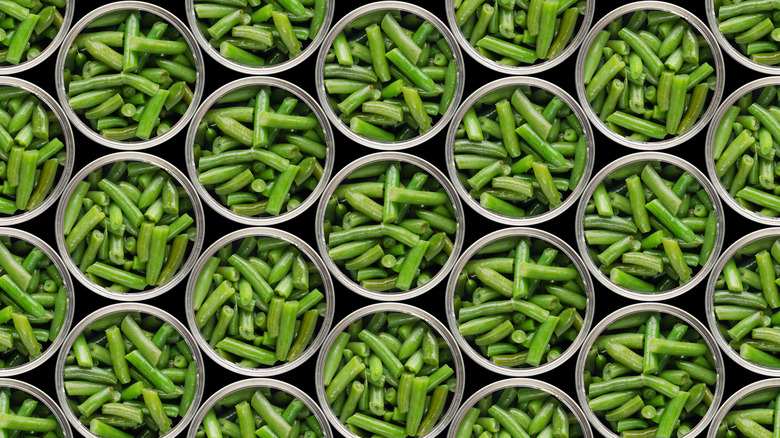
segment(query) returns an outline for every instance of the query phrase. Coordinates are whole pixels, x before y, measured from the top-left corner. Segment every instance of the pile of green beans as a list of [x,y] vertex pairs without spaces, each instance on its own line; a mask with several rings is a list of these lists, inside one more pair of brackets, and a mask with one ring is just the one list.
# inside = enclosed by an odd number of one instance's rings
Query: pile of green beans
[[495,2],[487,2],[483,0],[454,0],[456,22],[466,39],[482,56],[499,64],[507,66],[515,66],[530,65],[552,59],[561,54],[572,39],[580,25],[580,15],[584,15],[587,2],[583,0],[499,0]]
[[778,44],[780,40],[780,8],[773,2],[758,0],[751,0],[740,2],[725,1],[719,0],[713,1],[719,29],[728,40],[732,41],[738,50],[756,63],[767,65],[775,65],[780,64],[780,48]]
[[777,86],[772,85],[757,89],[744,95],[732,106],[728,108],[719,122],[713,138],[712,153],[715,161],[714,170],[723,186],[740,206],[761,216],[776,217],[780,214],[780,184],[775,184],[776,179],[780,182],[780,150],[775,146],[780,140],[780,110],[777,98]]
[[29,0],[3,2],[0,12],[0,42],[3,46],[0,50],[0,65],[16,65],[37,57],[56,37],[64,23],[63,14],[67,6],[67,0],[45,0],[41,1]]
[[471,196],[477,199],[484,208],[505,216],[522,218],[535,216],[558,207],[580,182],[585,171],[587,159],[587,140],[578,117],[561,98],[544,89],[526,86],[508,86],[491,91],[481,98],[466,112],[457,129],[453,146],[455,166],[458,170],[458,177]]
[[171,430],[192,406],[198,383],[198,369],[188,345],[171,325],[151,315],[142,316],[137,313],[113,313],[94,322],[77,337],[67,353],[64,370],[64,390],[69,403],[63,409],[71,409],[82,424],[87,425],[92,432],[100,437],[139,438],[162,436]]
[[322,279],[315,264],[309,261],[305,255],[289,242],[278,238],[250,236],[227,244],[206,262],[195,283],[193,303],[197,325],[208,344],[227,360],[244,367],[255,368],[275,365],[278,361],[289,362],[300,356],[311,343],[326,312],[327,304],[317,286],[322,286]]
[[253,67],[268,66],[281,63],[300,55],[302,51],[321,32],[326,16],[327,0],[284,0],[280,1],[244,0],[217,1],[212,0],[195,0],[194,12],[198,20],[198,28],[212,47],[216,48],[223,57],[240,64]]
[[49,408],[35,397],[19,389],[5,387],[0,390],[0,426],[7,435],[31,437],[54,438],[64,436],[61,425],[56,417]]
[[645,161],[628,164],[613,172],[597,186],[587,204],[584,219],[584,236],[589,255],[602,273],[617,285],[635,292],[650,293],[667,291],[682,285],[691,280],[711,257],[717,241],[717,213],[708,194],[694,176],[673,164]]
[[738,401],[726,415],[716,429],[715,438],[750,438],[773,437],[780,428],[776,421],[780,418],[780,401],[777,397],[780,393],[780,388],[771,387],[752,392]]
[[154,164],[140,161],[117,161],[90,173],[85,180],[78,183],[65,207],[61,231],[65,237],[65,249],[78,269],[92,282],[112,292],[121,293],[146,290],[152,287],[163,285],[174,277],[186,259],[196,235],[198,225],[189,213],[193,209],[192,202],[184,188],[169,174]]
[[324,361],[323,375],[327,402],[341,423],[358,436],[371,433],[388,438],[401,438],[424,435],[433,429],[445,411],[456,385],[455,371],[448,364],[453,361],[452,354],[443,338],[416,316],[410,314],[377,312],[354,322],[336,338]]
[[610,130],[633,141],[648,142],[667,139],[689,131],[705,112],[717,83],[712,51],[707,42],[692,25],[672,12],[639,10],[628,17],[621,17],[609,23],[606,28],[597,34],[585,57],[583,75],[584,95],[598,117]]
[[93,130],[109,140],[122,141],[144,141],[167,132],[181,119],[194,99],[192,88],[198,78],[197,66],[191,47],[176,28],[155,14],[124,10],[107,13],[92,21],[82,33],[78,35],[66,54],[63,74],[69,105]]
[[264,86],[245,86],[230,92],[220,98],[212,108],[207,111],[196,132],[194,146],[195,160],[198,164],[198,178],[202,185],[233,212],[245,216],[274,216],[298,207],[313,191],[322,178],[324,161],[328,153],[327,140],[317,117],[307,105],[289,92],[281,88]]
[[328,102],[343,123],[347,124],[350,130],[368,139],[381,142],[397,142],[411,139],[431,129],[448,110],[456,92],[458,69],[452,50],[447,41],[433,24],[412,13],[384,10],[368,13],[356,19],[337,35],[326,56],[323,74],[325,91],[329,95]]
[[642,312],[629,315],[614,322],[597,339],[587,352],[584,379],[589,408],[612,430],[624,438],[656,437],[666,438],[686,435],[707,413],[713,403],[713,392],[718,382],[718,371],[710,350],[699,333],[673,316]]
[[322,427],[315,416],[302,400],[284,391],[267,387],[251,387],[238,390],[224,397],[211,409],[206,414],[195,435],[196,438],[248,437],[271,438],[283,437],[292,438],[322,438],[324,434]]
[[772,237],[757,240],[746,245],[727,261],[716,281],[713,296],[715,317],[718,322],[719,332],[744,359],[755,364],[771,368],[780,368],[780,310],[780,294],[777,289],[780,284],[780,271],[776,271],[777,263],[780,263],[780,239]]
[[482,248],[466,263],[455,284],[454,303],[459,333],[485,357],[497,365],[507,367],[534,367],[554,361],[570,346],[579,334],[584,322],[580,312],[586,309],[588,302],[585,285],[579,272],[567,255],[545,240],[525,237],[506,237],[489,243]]
[[29,91],[12,86],[0,86],[0,180],[2,184],[0,191],[0,215],[12,215],[19,211],[29,211],[41,205],[57,183],[62,173],[61,167],[65,165],[66,157],[63,129],[55,113],[42,101]]
[[452,254],[458,226],[454,208],[449,197],[438,181],[414,165],[392,161],[379,161],[361,167],[348,176],[345,182],[339,185],[327,203],[325,213],[324,234],[328,249],[327,256],[349,273],[350,277],[364,288],[376,292],[390,292],[405,291],[423,285],[436,275]]
[[40,356],[58,336],[65,322],[68,302],[67,292],[61,274],[57,268],[41,249],[23,240],[2,236],[0,240],[0,267],[2,271],[0,278],[0,288],[4,293],[0,295],[0,368],[12,368],[29,362]]
[[572,438],[583,436],[582,428],[577,418],[565,405],[552,395],[543,390],[529,387],[510,387],[490,394],[482,398],[468,410],[458,427],[454,438],[476,438],[483,437],[485,432],[497,437],[506,436]]

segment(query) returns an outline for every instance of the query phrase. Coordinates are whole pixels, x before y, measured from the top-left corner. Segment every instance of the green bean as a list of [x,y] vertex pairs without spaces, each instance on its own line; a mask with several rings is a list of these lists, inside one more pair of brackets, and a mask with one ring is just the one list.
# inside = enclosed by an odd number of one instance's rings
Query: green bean
[[[569,43],[580,25],[579,11],[571,1],[536,0],[516,6],[510,3],[498,3],[493,7],[478,0],[455,2],[455,15],[458,26],[473,47],[487,50],[482,56],[501,65],[498,55],[510,57],[517,62],[509,65],[534,64],[552,59],[559,55]],[[524,54],[511,56],[505,49]],[[477,23],[471,31],[469,23]],[[560,18],[560,25],[556,25],[556,18]]]
[[[670,12],[663,26],[649,24],[649,20],[640,20],[640,14],[648,15],[647,11],[636,11],[630,17],[638,17],[631,27],[622,26],[625,17],[620,17],[610,23],[598,35],[588,53],[584,79],[585,91],[594,111],[597,96],[604,95],[611,105],[600,106],[596,112],[609,129],[631,141],[646,143],[669,140],[690,131],[697,126],[712,98],[708,82],[718,80],[710,59],[699,56],[699,52],[709,48],[696,29],[683,19]],[[627,81],[623,93],[605,93],[611,90],[606,86],[614,77],[616,81]],[[602,62],[604,66],[595,71]]]
[[[451,400],[449,386],[443,383],[455,372],[448,364],[452,359],[448,349],[435,332],[422,322],[417,322],[417,316],[399,313],[375,313],[358,322],[354,327],[365,327],[351,335],[348,330],[337,336],[326,361],[326,396],[332,409],[337,409],[337,399],[345,398],[346,402],[340,413],[340,421],[359,430],[390,436],[424,435],[435,427]],[[390,324],[407,321],[414,325],[412,331],[408,333],[397,351],[387,345],[386,340]],[[438,362],[425,365],[426,373],[422,375],[422,367],[410,367],[410,362],[419,358],[422,364],[426,343],[434,342],[439,353]],[[346,363],[340,360],[341,352],[351,339],[358,340],[369,347],[364,356],[355,355]],[[375,372],[379,373],[379,379],[385,383],[376,384],[370,375]],[[380,399],[371,399],[372,395],[379,396],[383,390],[385,395]],[[396,397],[388,397],[388,392],[394,392]],[[427,394],[430,394],[430,402],[426,404]],[[402,416],[389,415],[395,411]],[[392,388],[386,385],[393,379]]]
[[[778,207],[773,190],[775,177],[773,173],[775,162],[775,152],[769,146],[780,137],[780,127],[773,113],[777,96],[773,86],[759,88],[746,94],[742,100],[746,102],[750,99],[745,108],[734,106],[728,109],[718,124],[713,143],[713,156],[716,157],[715,168],[720,181],[733,199],[737,201],[741,207],[765,216],[774,216],[773,211]],[[745,117],[752,121],[754,130],[744,129],[740,132],[735,132],[733,126],[738,118],[746,122]],[[727,173],[735,172],[734,177],[730,182],[726,177]],[[752,101],[755,92],[756,102]]]
[[[182,35],[174,28],[168,29],[168,23],[152,14],[124,13],[115,20],[100,21],[110,13],[96,19],[78,38],[76,57],[83,57],[90,61],[73,63],[69,68],[71,75],[81,79],[66,81],[70,107],[79,115],[86,118],[92,128],[101,136],[120,141],[144,141],[164,132],[177,123],[192,100],[191,88],[197,79],[197,71],[192,68],[193,56],[187,42],[179,39]],[[128,121],[124,127],[98,129],[93,120],[107,117]],[[105,87],[120,87],[140,92],[129,96],[116,94],[117,88],[112,88],[112,102],[98,99],[106,92]],[[135,111],[129,112],[133,105],[140,109],[137,116]],[[134,101],[129,108],[127,100]],[[95,26],[103,30],[94,31]]]
[[[204,136],[196,140],[196,148],[212,153],[201,158],[198,167],[199,179],[207,190],[214,193],[219,202],[238,214],[267,215],[277,215],[284,211],[289,211],[293,205],[290,201],[307,197],[322,178],[324,162],[328,152],[327,139],[323,137],[321,128],[311,109],[304,105],[299,105],[299,99],[292,92],[265,86],[246,86],[228,93],[240,98],[220,99],[206,114],[204,118],[209,127],[214,127],[217,135],[212,137]],[[286,127],[269,126],[270,115],[285,123],[304,121],[307,126],[290,130]],[[229,204],[228,197],[239,190],[249,191],[256,196],[244,202]],[[261,211],[247,210],[247,206],[270,199],[268,195],[273,195],[274,202]],[[285,141],[296,146],[286,159],[278,149]],[[290,160],[306,166],[291,165]],[[243,122],[249,122],[252,128],[247,128]],[[233,113],[236,118],[226,116]],[[315,122],[314,126],[309,126],[311,121]]]
[[[703,403],[704,393],[715,389],[718,384],[717,375],[705,357],[710,351],[697,332],[688,329],[687,325],[670,315],[649,312],[631,314],[616,321],[598,337],[606,342],[597,341],[591,350],[598,354],[604,352],[606,360],[597,365],[594,360],[585,367],[592,377],[591,382],[586,382],[589,406],[597,416],[605,420],[604,425],[616,433],[618,429],[628,432],[624,427],[628,421],[642,422],[642,430],[656,430],[651,436],[672,436],[685,430],[684,422],[692,428],[707,412],[711,403]],[[628,338],[638,334],[641,338],[639,343],[628,343]],[[684,411],[689,399],[692,405]]]
[[[493,246],[499,248],[506,244],[506,249],[483,252],[484,256],[472,258],[466,265],[462,274],[475,281],[476,288],[464,291],[461,302],[471,302],[472,306],[462,306],[458,312],[459,331],[467,340],[479,346],[501,342],[514,346],[517,353],[528,353],[526,360],[517,366],[538,366],[542,361],[545,348],[557,348],[563,351],[570,346],[572,337],[561,336],[568,330],[572,330],[574,338],[582,327],[582,317],[579,312],[586,310],[588,300],[586,291],[581,289],[578,271],[571,266],[571,261],[559,253],[559,249],[541,238],[507,237],[488,244],[483,249]],[[534,303],[534,298],[540,297],[540,290],[559,298],[550,310],[566,319],[551,315],[549,311]],[[513,335],[519,330],[537,340],[537,345],[526,343],[525,337],[517,339]],[[496,291],[495,297],[483,302],[478,296],[488,291]],[[546,270],[557,272],[554,276],[565,273],[568,277],[557,279],[541,274]],[[507,355],[493,355],[490,360],[498,364]],[[523,323],[526,317],[539,321],[541,325]],[[520,260],[511,257],[515,251],[523,253]],[[574,277],[569,277],[569,270],[573,271]]]
[[[8,105],[8,102],[3,103],[4,112],[9,119],[5,122],[8,129],[0,126],[0,148],[4,153],[0,153],[0,161],[5,170],[0,181],[4,181],[7,188],[0,198],[0,213],[8,215],[31,210],[42,204],[51,192],[62,173],[59,167],[64,164],[64,160],[52,158],[59,153],[61,158],[65,155],[61,152],[64,136],[58,122],[51,125],[57,126],[56,131],[49,128],[48,106],[41,102],[32,93],[10,86],[0,87],[9,95],[17,90],[22,91],[16,99],[23,99],[20,105]],[[32,140],[35,139],[35,150],[33,150]]]
[[[224,257],[212,257],[207,265],[197,274],[198,283],[203,285],[201,303],[196,314],[201,333],[208,338],[206,328],[210,321],[218,322],[218,309],[235,295],[237,307],[235,321],[242,315],[253,325],[237,333],[228,334],[224,339],[239,338],[248,342],[256,341],[262,348],[263,357],[275,355],[274,360],[268,360],[272,366],[276,361],[288,362],[299,356],[313,342],[313,335],[321,325],[320,317],[324,316],[319,305],[325,296],[315,287],[323,283],[319,273],[309,273],[309,262],[307,257],[287,241],[279,238],[250,236],[231,242],[216,252]],[[238,269],[234,278],[221,277],[214,279],[214,273],[229,266]],[[277,247],[285,250],[279,259],[269,254],[266,247]],[[244,355],[231,361],[247,367]],[[278,311],[279,319],[271,319],[274,311]],[[249,366],[254,368],[269,364],[257,363]],[[259,319],[268,323],[257,324]],[[232,284],[237,284],[237,292],[233,288]],[[219,342],[214,342],[219,352]]]
[[5,331],[6,335],[0,336],[0,359],[5,367],[12,367],[31,361],[41,354],[59,335],[64,323],[69,299],[64,285],[53,280],[52,273],[61,279],[57,268],[43,251],[31,243],[21,239],[5,237],[0,238],[0,265],[5,273],[0,279],[0,290],[4,291],[3,307],[0,313],[0,331]]
[[[497,213],[514,217],[525,217],[530,212],[543,213],[560,205],[565,197],[577,186],[586,167],[588,156],[586,136],[576,134],[565,141],[575,143],[573,151],[567,152],[567,156],[574,155],[574,164],[554,147],[564,141],[564,132],[552,131],[552,127],[565,121],[564,115],[571,112],[560,98],[532,87],[529,99],[523,87],[506,87],[495,91],[511,96],[511,105],[517,112],[512,111],[507,100],[499,100],[495,105],[495,113],[492,105],[485,105],[479,101],[468,111],[485,123],[491,123],[495,117],[499,130],[483,130],[479,146],[470,139],[456,137],[454,146],[456,166],[462,181],[468,180],[471,195],[481,200],[484,196],[488,202],[481,202],[484,207],[490,209],[495,206]],[[488,183],[493,188],[509,191],[496,199],[493,195],[483,196]],[[569,182],[565,187],[559,187],[555,178],[567,178]],[[515,128],[515,117],[521,117],[528,123],[520,123],[519,128]],[[470,158],[476,153],[486,158],[477,160]],[[544,110],[541,114],[536,110],[536,106],[543,106]],[[502,160],[487,160],[488,155]],[[507,155],[513,159],[513,163],[508,162]],[[464,125],[469,121],[464,117]],[[533,184],[529,188],[527,182]]]
[[6,387],[1,390],[0,397],[0,421],[3,432],[10,436],[16,436],[23,432],[27,436],[51,436],[48,434],[63,434],[61,426],[47,406],[35,397],[21,389]]
[[717,17],[718,29],[729,42],[738,50],[753,61],[762,64],[774,64],[766,61],[777,50],[770,47],[759,51],[747,49],[748,42],[752,45],[759,43],[771,44],[776,41],[772,34],[773,29],[772,20],[767,16],[767,12],[772,13],[772,7],[764,7],[765,2],[753,1],[740,7],[736,5],[724,5],[717,8]]
[[[764,340],[773,342],[780,339],[776,338],[774,328],[766,327],[769,316],[773,316],[770,309],[778,306],[773,261],[775,253],[780,255],[773,247],[776,239],[772,237],[766,237],[746,244],[727,261],[721,272],[728,290],[715,290],[713,298],[718,309],[715,316],[723,328],[722,334],[728,341],[732,341],[730,345],[741,352],[740,345]],[[765,359],[759,364],[771,367],[778,366],[760,354],[748,349],[744,358],[749,361]],[[771,344],[756,343],[759,352],[767,355],[770,360],[779,354],[771,348]],[[771,249],[772,255],[766,249]]]
[[[209,415],[203,419],[202,426],[207,432],[212,427],[221,428],[217,418],[221,421],[227,417],[232,418],[237,417],[236,436],[245,437],[250,436],[266,436],[266,428],[270,429],[271,436],[321,436],[314,433],[314,428],[321,428],[316,418],[302,400],[287,392],[271,387],[255,386],[239,389],[235,389],[216,402]],[[314,435],[307,435],[310,431]],[[213,414],[213,418],[208,417]]]
[[[152,287],[167,283],[181,267],[190,247],[190,236],[182,232],[195,223],[189,212],[192,208],[189,198],[168,173],[153,165],[149,166],[144,178],[129,177],[124,170],[113,173],[115,165],[106,168],[108,178],[101,178],[102,169],[93,172],[93,176],[99,178],[95,184],[96,191],[84,195],[103,198],[106,208],[94,204],[88,211],[83,205],[73,205],[73,212],[86,211],[83,217],[66,235],[66,244],[73,249],[91,233],[103,234],[102,245],[93,244],[86,258],[82,257],[78,263],[90,280],[102,287],[119,290],[123,292],[148,290]],[[172,198],[181,199],[181,207],[174,211]],[[78,190],[70,200],[76,200],[82,196]],[[138,162],[131,162],[129,167],[135,168]],[[166,207],[169,213],[163,217]],[[160,224],[164,220],[166,225]]]
[[[355,133],[372,140],[391,143],[408,140],[431,129],[449,109],[459,80],[455,59],[446,56],[439,64],[435,64],[436,53],[441,56],[442,46],[449,49],[446,41],[430,22],[420,20],[413,14],[402,13],[400,18],[386,11],[380,11],[357,18],[345,29],[334,42],[332,48],[336,54],[345,50],[343,46],[348,42],[351,47],[358,45],[366,52],[362,56],[352,56],[352,61],[348,63],[335,56],[335,62],[326,61],[324,72],[327,93],[334,99],[334,109],[341,120]],[[392,47],[386,47],[383,41],[392,42]],[[342,78],[351,82],[336,82]]]
[[[452,207],[450,199],[437,181],[428,178],[428,174],[409,164],[393,162],[388,167],[385,162],[381,162],[375,173],[371,163],[361,168],[348,177],[350,183],[343,183],[336,188],[334,198],[345,200],[337,205],[346,207],[344,215],[327,217],[332,225],[339,228],[327,233],[324,237],[328,243],[328,254],[338,266],[343,266],[354,281],[362,269],[383,266],[389,268],[397,268],[399,275],[391,285],[388,279],[382,290],[390,292],[411,290],[413,285],[421,286],[426,272],[433,276],[452,253],[452,242],[459,228],[451,212]],[[398,265],[381,265],[386,256],[406,256],[398,259]],[[372,284],[357,279],[364,288]],[[386,182],[376,184],[377,175]],[[356,217],[360,219],[355,225],[351,219]],[[393,240],[390,245],[384,243],[389,239]],[[391,254],[391,247],[396,247]]]
[[[138,314],[114,313],[99,319],[80,335],[88,345],[99,345],[108,342],[108,358],[96,360],[90,367],[80,363],[66,368],[64,376],[66,386],[74,388],[85,380],[113,384],[91,394],[68,393],[69,409],[77,409],[88,418],[100,409],[107,422],[111,418],[123,418],[123,422],[111,423],[118,434],[141,433],[145,430],[170,430],[187,412],[190,406],[184,401],[195,393],[194,379],[197,375],[196,365],[189,354],[189,347],[183,342],[177,346],[181,336],[172,326],[155,317],[147,317],[142,320]],[[158,359],[150,358],[151,348],[156,350]],[[178,359],[181,369],[174,366],[174,354]],[[75,355],[77,345],[70,346]],[[121,332],[116,325],[122,320]],[[184,407],[180,408],[179,399]]]
[[[694,208],[690,208],[690,200],[700,189],[693,176],[670,164],[657,169],[651,163],[643,162],[625,166],[626,173],[619,169],[616,178],[605,181],[605,189],[608,196],[619,197],[623,190],[627,191],[629,199],[623,209],[613,209],[613,216],[586,215],[584,225],[587,244],[599,257],[593,256],[600,270],[615,283],[630,290],[646,292],[661,292],[683,284],[695,277],[700,267],[705,265],[717,243],[717,214],[701,202],[702,214],[709,217],[696,216]],[[622,265],[617,265],[615,256],[621,257]],[[693,217],[700,217],[692,229]],[[629,238],[636,242],[630,245],[624,240]],[[608,234],[615,231],[620,232],[621,236]],[[597,201],[594,191],[593,200]]]

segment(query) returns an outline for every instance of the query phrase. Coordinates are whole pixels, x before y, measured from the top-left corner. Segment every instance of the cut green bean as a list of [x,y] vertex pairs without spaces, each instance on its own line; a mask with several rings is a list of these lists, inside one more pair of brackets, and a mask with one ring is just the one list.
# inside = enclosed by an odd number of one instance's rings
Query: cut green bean
[[[585,215],[584,227],[588,248],[594,252],[592,258],[600,271],[618,286],[637,292],[650,293],[664,292],[682,285],[699,275],[700,270],[712,256],[712,249],[717,243],[717,217],[709,198],[699,182],[690,174],[673,164],[653,162],[639,162],[626,165],[609,176],[604,182],[606,194],[614,208],[612,216],[597,216],[595,211]],[[625,233],[621,237],[602,239],[600,233],[614,231]],[[595,191],[592,200],[596,201]],[[631,239],[630,244],[624,239]],[[605,257],[601,254],[614,256]]]
[[[92,172],[85,180],[94,190],[86,192],[86,198],[97,200],[88,210],[87,204],[73,205],[73,211],[86,213],[65,236],[68,247],[74,249],[82,243],[90,250],[85,252],[89,257],[77,259],[77,252],[71,250],[71,257],[84,271],[88,280],[102,287],[115,292],[145,291],[164,284],[171,280],[184,264],[190,253],[198,226],[193,218],[195,214],[190,197],[171,175],[153,164],[132,161],[109,164]],[[103,234],[103,243],[93,245],[88,236],[95,233]],[[78,199],[81,193],[73,193],[71,200]]]
[[[152,13],[130,13],[121,10],[121,15],[113,16],[109,13],[95,19],[76,39],[76,51],[71,62],[66,64],[65,86],[71,107],[86,125],[100,135],[110,140],[136,142],[149,140],[168,131],[179,122],[194,98],[193,94],[198,76],[192,49],[176,28]],[[98,121],[105,118],[114,118],[128,122],[123,126],[100,129]],[[106,91],[111,91],[111,100],[101,100]]]
[[[700,122],[713,98],[714,84],[722,80],[717,74],[708,43],[695,27],[674,13],[655,10],[639,10],[614,19],[599,34],[588,53],[584,84],[588,100],[605,125],[618,136],[639,143],[650,143],[669,140],[704,126]],[[625,86],[621,95],[608,95],[610,81],[623,81]],[[662,25],[640,17],[666,14]],[[596,105],[598,95],[604,95],[611,105]],[[631,27],[623,24],[628,20],[633,20]],[[595,69],[602,62],[604,67]],[[700,52],[709,54],[700,57]]]
[[[423,436],[436,426],[452,401],[449,379],[455,374],[449,349],[436,331],[413,315],[401,313],[382,313],[365,316],[350,327],[364,327],[356,330],[350,329],[338,336],[347,342],[334,343],[325,366],[333,371],[334,377],[326,384],[325,391],[330,408],[339,415],[340,420],[346,427],[390,437]],[[422,339],[429,335],[440,350],[438,362],[422,366],[426,341]],[[348,361],[342,361],[339,357],[349,349],[350,342],[364,344],[366,348],[365,354],[356,354]],[[400,349],[396,352],[384,341],[391,338],[400,344]],[[403,327],[408,327],[411,331],[401,330],[397,322],[404,322]],[[372,380],[372,370],[377,370],[378,380]],[[413,365],[417,357],[420,362],[419,366]],[[341,409],[339,400],[346,400]]]

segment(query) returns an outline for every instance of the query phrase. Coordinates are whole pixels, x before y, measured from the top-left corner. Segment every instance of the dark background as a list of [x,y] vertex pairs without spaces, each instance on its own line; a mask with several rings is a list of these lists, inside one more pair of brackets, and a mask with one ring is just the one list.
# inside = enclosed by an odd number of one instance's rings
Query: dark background
[[[482,66],[463,51],[466,63],[464,99],[484,84],[506,76]],[[576,53],[552,70],[535,75],[561,87],[577,100],[574,77]],[[117,151],[93,143],[74,128],[76,147],[74,174],[94,159]],[[353,143],[334,128],[336,148],[334,174],[354,159],[377,151]],[[206,81],[204,99],[222,85],[246,75],[229,70],[204,53],[206,65]],[[225,370],[204,355],[206,384],[203,400],[225,385],[246,377]],[[296,369],[276,377],[300,388],[316,400],[314,385],[316,355]],[[594,128],[597,154],[593,174],[615,159],[637,151],[613,143]],[[316,99],[314,85],[315,53],[293,69],[274,76],[296,83]],[[688,142],[665,151],[682,157],[692,163],[706,174],[704,155],[706,128]],[[164,295],[145,302],[170,312],[186,325],[184,309],[186,280]],[[727,73],[724,99],[739,87],[764,75],[743,67],[724,52]],[[115,303],[89,291],[74,280],[76,287],[76,309],[73,325],[93,311]],[[556,218],[535,226],[561,237],[576,249],[574,226],[575,205]],[[205,205],[206,223],[205,249],[220,237],[245,226],[227,220]],[[576,399],[574,380],[575,355],[559,367],[536,377],[554,384]],[[706,325],[704,310],[705,280],[688,293],[666,302],[691,313]],[[420,156],[445,172],[444,148],[446,128],[430,141],[405,151]],[[724,249],[743,236],[764,226],[744,219],[724,204],[726,215],[726,235]],[[55,54],[32,70],[15,75],[39,85],[56,99],[54,86]],[[485,370],[464,355],[467,376],[464,400],[484,385],[506,377]],[[335,324],[348,314],[373,302],[343,288],[336,280]],[[465,205],[467,235],[464,250],[479,238],[504,226],[485,219]],[[763,377],[742,368],[724,355],[727,379],[724,400],[740,388]],[[316,249],[313,219],[316,203],[305,213],[276,227],[296,234]],[[596,287],[596,311],[594,325],[608,314],[633,302],[607,290],[594,280]],[[143,151],[163,157],[184,171],[185,129],[167,143]],[[56,249],[53,220],[56,204],[43,214],[17,227],[39,236]],[[429,292],[406,303],[425,309],[446,324],[444,314],[445,281]],[[37,369],[15,377],[33,383],[57,400],[54,388],[54,356]],[[333,25],[348,12],[369,1],[339,1],[335,6]],[[428,1],[411,1],[426,8],[447,23],[444,0]],[[597,2],[593,24],[614,8],[628,2],[602,0]],[[706,24],[705,1],[673,1],[689,9]],[[73,24],[94,8],[109,2],[77,1]],[[161,2],[165,7],[187,23],[183,0]]]

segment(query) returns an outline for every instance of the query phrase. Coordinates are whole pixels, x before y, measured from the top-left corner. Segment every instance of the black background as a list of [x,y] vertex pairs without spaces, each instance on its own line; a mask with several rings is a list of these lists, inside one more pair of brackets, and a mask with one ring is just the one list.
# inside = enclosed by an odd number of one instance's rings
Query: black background
[[[466,62],[464,99],[485,83],[507,76],[484,67],[463,52]],[[206,77],[204,99],[221,86],[231,81],[248,76],[225,68],[204,53]],[[742,85],[766,75],[745,68],[724,52],[726,79],[724,99]],[[204,355],[206,384],[203,400],[225,385],[246,377],[226,370]],[[596,144],[596,161],[593,174],[617,158],[637,151],[612,142],[594,128]],[[92,142],[74,128],[76,143],[74,174],[96,158],[116,151]],[[334,128],[336,144],[334,174],[354,159],[377,151],[355,144]],[[688,160],[706,174],[704,154],[706,132],[705,128],[688,142],[665,151]],[[479,238],[505,226],[485,219],[464,204],[466,229],[465,249]],[[314,380],[316,355],[296,369],[275,377],[297,386],[316,400]],[[36,83],[56,99],[54,83],[56,53],[35,68],[14,76]],[[165,294],[145,302],[170,312],[186,325],[184,306],[186,280]],[[576,53],[552,70],[534,75],[559,85],[576,99],[574,74]],[[168,142],[144,151],[164,158],[185,172],[185,129]],[[245,226],[227,220],[204,204],[206,222],[205,249],[220,237]],[[295,68],[274,76],[296,83],[316,99],[314,85],[315,53]],[[54,219],[56,204],[39,216],[17,226],[42,238],[56,249]],[[558,217],[536,226],[560,237],[576,250],[574,227],[575,205]],[[291,232],[305,240],[316,250],[314,223],[315,204],[303,214],[275,227]],[[506,377],[481,368],[464,354],[466,370],[466,388],[463,401],[484,385]],[[726,389],[723,401],[740,388],[764,377],[746,370],[724,355],[726,367]],[[536,377],[558,386],[576,400],[574,381],[575,355],[559,367]],[[73,326],[89,313],[114,303],[89,291],[74,280],[76,288],[76,309]],[[594,280],[596,287],[596,311],[594,325],[610,313],[634,302],[607,290]],[[420,156],[445,172],[444,148],[446,128],[430,141],[405,151]],[[765,226],[744,219],[724,204],[726,215],[726,234],[724,250],[740,237]],[[346,315],[373,302],[341,287],[335,279],[336,296],[334,325]],[[691,291],[666,303],[685,309],[707,325],[704,313],[705,280]],[[54,388],[54,372],[55,356],[36,369],[15,377],[36,385],[57,400]],[[431,291],[406,303],[423,308],[437,317],[446,325],[444,313],[445,280]],[[427,1],[418,0],[413,2],[429,10],[447,23],[444,0]],[[340,1],[335,4],[334,24],[349,11],[369,1]],[[628,2],[600,0],[597,4],[593,24],[616,7]],[[705,1],[673,1],[689,9],[706,24]],[[107,2],[80,0],[76,5],[74,24],[92,9]],[[185,4],[183,0],[156,2],[174,13],[186,24]]]

